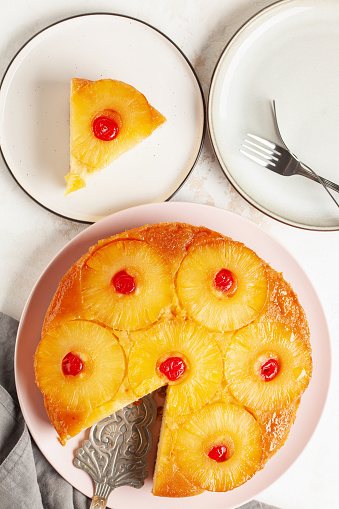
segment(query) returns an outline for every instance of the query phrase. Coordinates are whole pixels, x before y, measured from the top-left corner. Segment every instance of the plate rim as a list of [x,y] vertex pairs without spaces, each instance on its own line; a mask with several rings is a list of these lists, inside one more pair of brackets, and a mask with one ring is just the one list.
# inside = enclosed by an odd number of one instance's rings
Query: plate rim
[[261,212],[283,224],[286,224],[293,227],[304,230],[322,232],[339,231],[339,224],[336,226],[322,226],[308,225],[284,218],[268,209],[249,196],[236,181],[228,169],[227,165],[223,160],[218,149],[214,134],[212,118],[212,98],[219,71],[223,57],[228,53],[239,37],[251,27],[251,25],[267,13],[276,9],[285,4],[296,2],[300,3],[300,0],[278,0],[268,6],[264,7],[246,20],[236,31],[230,38],[221,51],[213,70],[208,91],[207,104],[207,129],[210,141],[215,155],[224,174],[231,184],[244,199],[251,205]]
[[[330,335],[327,320],[319,297],[312,283],[307,274],[299,262],[281,242],[273,235],[265,230],[260,226],[249,219],[230,211],[205,204],[181,202],[157,203],[140,205],[119,211],[102,219],[100,222],[93,224],[86,229],[79,233],[72,239],[66,243],[64,247],[59,250],[41,274],[26,302],[19,325],[15,350],[14,364],[15,370],[15,381],[20,405],[25,418],[26,414],[26,407],[22,399],[22,395],[20,377],[18,372],[19,350],[23,340],[21,335],[25,320],[27,321],[27,314],[32,304],[32,300],[40,282],[59,260],[61,257],[70,256],[67,252],[75,246],[79,250],[79,241],[86,240],[86,244],[92,240],[93,231],[97,239],[100,231],[100,227],[99,223],[104,223],[103,228],[111,227],[110,223],[113,217],[118,216],[113,229],[117,227],[117,224],[128,222],[139,223],[140,212],[146,211],[146,215],[152,218],[149,222],[175,221],[175,219],[158,220],[159,212],[154,215],[154,209],[161,209],[160,214],[165,216],[176,215],[178,205],[183,218],[181,222],[187,222],[186,210],[185,207],[189,207],[188,215],[195,215],[196,220],[204,224],[208,215],[207,223],[211,221],[210,212],[215,222],[215,217],[220,215],[220,219],[226,219],[226,223],[236,217],[245,227],[245,236],[248,236],[247,228],[249,227],[260,233],[265,238],[269,237],[272,241],[274,248],[278,247],[281,254],[289,259],[287,266],[294,272],[296,268],[298,277],[300,274],[302,280],[307,282],[308,287],[312,290],[313,294],[312,298],[319,308],[320,321],[316,321],[317,325],[321,324],[324,329],[324,333],[326,337],[326,347],[323,354],[325,360],[329,361],[329,366],[326,364],[325,382],[323,379],[320,391],[322,397],[320,403],[317,407],[316,417],[312,419],[312,424],[310,428],[306,426],[306,440],[300,450],[296,454],[292,455],[292,459],[288,461],[286,467],[286,459],[283,455],[283,465],[268,483],[264,480],[264,486],[260,487],[262,482],[259,471],[255,478],[259,480],[259,488],[251,486],[249,489],[252,494],[251,498],[256,497],[262,490],[267,488],[280,478],[292,465],[298,458],[313,436],[323,414],[328,396],[331,374],[331,350]],[[53,464],[54,468],[65,478],[58,468]],[[33,438],[37,435],[36,429],[32,434]],[[243,499],[240,503],[244,503],[248,500]],[[78,490],[83,492],[81,488],[75,486]],[[50,463],[44,452],[42,453]],[[220,501],[216,496],[215,501]],[[207,214],[203,215],[206,210]]]
[[[10,60],[4,71],[0,81],[0,95],[1,95],[3,84],[7,75],[20,53],[38,36],[59,24],[75,19],[94,16],[110,16],[128,19],[141,24],[156,32],[170,42],[181,55],[189,67],[197,83],[201,98],[203,115],[202,124],[202,131],[200,145],[193,163],[187,174],[173,192],[165,200],[159,200],[159,202],[166,202],[172,199],[179,191],[188,179],[200,158],[206,136],[207,126],[207,109],[206,102],[202,86],[198,75],[191,62],[181,48],[168,36],[161,30],[155,27],[148,22],[142,20],[136,17],[119,13],[104,11],[95,11],[91,12],[75,14],[62,18],[47,25],[36,32],[23,43]],[[73,221],[82,224],[92,224],[97,221],[82,220],[56,211],[46,205],[41,203],[38,199],[31,195],[18,180],[6,159],[4,152],[0,141],[0,153],[5,166],[14,180],[25,193],[30,198],[41,207],[59,217]]]

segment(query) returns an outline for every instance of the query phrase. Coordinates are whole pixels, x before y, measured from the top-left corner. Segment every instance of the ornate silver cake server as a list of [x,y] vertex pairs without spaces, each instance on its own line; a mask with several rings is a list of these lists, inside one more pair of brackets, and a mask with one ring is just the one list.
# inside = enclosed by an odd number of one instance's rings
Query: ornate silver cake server
[[83,442],[82,447],[75,452],[74,465],[90,474],[94,482],[95,489],[90,509],[105,509],[110,494],[114,489],[123,486],[130,486],[136,488],[140,488],[144,485],[144,481],[147,477],[147,463],[146,458],[151,446],[152,437],[150,428],[157,414],[157,409],[153,399],[150,395],[143,398],[136,404],[129,405],[92,426],[88,439]]

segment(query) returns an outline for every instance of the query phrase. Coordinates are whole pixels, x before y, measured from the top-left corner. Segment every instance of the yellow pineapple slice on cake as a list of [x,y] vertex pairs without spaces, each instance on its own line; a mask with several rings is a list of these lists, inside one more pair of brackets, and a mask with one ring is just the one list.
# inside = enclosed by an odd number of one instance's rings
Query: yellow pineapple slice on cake
[[177,439],[174,445],[174,454],[178,465],[182,473],[192,482],[209,491],[226,491],[231,490],[241,485],[254,475],[261,468],[262,452],[262,440],[260,427],[254,417],[243,408],[233,404],[216,403],[210,405],[206,405],[203,409],[190,415],[177,432]]
[[221,353],[212,335],[192,322],[175,320],[167,322],[161,322],[145,331],[139,331],[133,335],[135,343],[129,355],[128,376],[133,391],[139,396],[149,393],[164,385],[168,384],[166,406],[166,411],[170,416],[187,414],[201,408],[216,392],[222,380],[223,368]]
[[109,79],[95,81],[76,79],[72,79],[71,84],[70,109],[70,171],[65,178],[67,183],[66,194],[86,186],[86,180],[93,172],[103,169],[120,156],[134,147],[153,133],[156,128],[163,124],[166,120],[162,114],[149,104],[145,96],[132,86],[120,81]]
[[125,359],[123,351],[116,337],[106,328],[95,323],[83,320],[73,320],[65,323],[48,331],[42,338],[35,353],[34,364],[36,375],[36,382],[51,408],[79,411],[92,409],[111,399],[117,391],[125,375]]
[[234,335],[225,356],[225,375],[232,393],[240,402],[250,409],[267,411],[288,405],[300,397],[308,385],[312,374],[311,348],[295,335],[292,330],[278,323],[262,322],[257,322],[242,329]]
[[154,323],[159,317],[171,304],[173,298],[174,288],[171,273],[168,265],[156,249],[144,241],[126,239],[112,242],[97,250],[90,256],[82,270],[81,277],[82,297],[85,317],[89,319],[97,319],[115,329],[135,330]]
[[172,453],[173,445],[175,443],[176,435],[176,431],[171,431],[166,423],[163,419],[157,450],[157,455],[153,479],[153,486],[152,491],[153,495],[161,497],[185,497],[198,495],[204,491],[202,488],[191,482],[186,478],[182,470],[179,469],[175,457]]
[[228,241],[216,241],[204,244],[190,250],[180,266],[177,277],[177,289],[180,301],[194,320],[210,329],[220,331],[229,331],[238,329],[254,320],[259,314],[266,302],[268,287],[265,267],[261,259],[251,250],[239,242],[230,240]]

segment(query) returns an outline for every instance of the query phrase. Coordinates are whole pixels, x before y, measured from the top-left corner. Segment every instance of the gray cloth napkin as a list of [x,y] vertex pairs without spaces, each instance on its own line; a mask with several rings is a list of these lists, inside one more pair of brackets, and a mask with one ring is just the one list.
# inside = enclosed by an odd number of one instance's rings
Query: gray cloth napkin
[[[15,388],[14,371],[14,351],[18,322],[12,318],[0,312],[0,451],[0,501],[1,509],[88,509],[91,502],[87,497],[75,489],[56,472],[42,454],[31,437],[21,412]],[[257,501],[251,501],[238,509],[278,509]]]

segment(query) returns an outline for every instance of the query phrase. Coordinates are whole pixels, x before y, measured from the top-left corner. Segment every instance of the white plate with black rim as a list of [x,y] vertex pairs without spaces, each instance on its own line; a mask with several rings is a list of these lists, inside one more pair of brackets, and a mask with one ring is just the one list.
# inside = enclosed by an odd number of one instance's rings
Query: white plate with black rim
[[[85,222],[94,222],[124,208],[151,202],[160,202],[170,199],[184,182],[198,159],[203,142],[205,127],[205,109],[201,86],[191,64],[175,43],[155,28],[139,20],[120,15],[105,13],[81,15],[62,20],[40,31],[24,45],[9,64],[2,81],[0,91],[0,144],[3,157],[11,173],[22,188],[37,202],[54,213],[70,219]],[[92,178],[86,188],[64,197],[65,185],[64,177],[69,171],[69,88],[71,77],[93,80],[108,78],[124,81],[141,91],[152,105],[166,117],[167,122],[148,138]]]
[[321,185],[301,176],[284,177],[258,165],[240,153],[240,147],[248,132],[278,143],[272,112],[272,101],[275,99],[279,126],[287,145],[303,162],[325,178],[339,184],[339,168],[337,159],[339,104],[338,94],[339,68],[337,64],[337,55],[339,44],[339,3],[335,0],[283,0],[264,9],[252,18],[237,32],[226,46],[215,68],[211,84],[208,105],[208,124],[213,146],[222,168],[231,183],[251,204],[272,217],[293,226],[316,230],[339,230],[339,210]]

